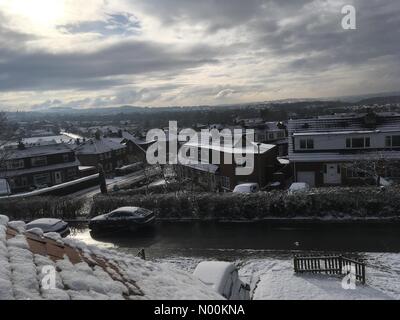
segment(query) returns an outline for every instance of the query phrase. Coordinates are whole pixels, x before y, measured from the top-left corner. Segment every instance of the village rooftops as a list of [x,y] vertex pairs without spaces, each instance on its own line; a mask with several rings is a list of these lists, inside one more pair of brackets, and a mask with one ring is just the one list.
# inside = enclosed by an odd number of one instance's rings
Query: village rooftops
[[[208,300],[213,299],[223,299],[220,295],[187,272],[176,270],[168,266],[143,260],[139,258],[112,250],[106,250],[93,246],[88,246],[81,242],[71,239],[63,239],[56,233],[45,234],[39,229],[34,229],[26,232],[24,222],[8,222],[8,217],[0,215],[0,300],[125,300],[169,299],[173,300],[194,299]],[[55,275],[55,287],[46,288],[43,284],[49,281],[42,281],[49,271],[52,267]]]
[[264,154],[276,147],[275,145],[269,144],[264,144],[262,143],[258,144],[254,142],[248,142],[246,147],[233,146],[223,146],[211,144],[204,144],[193,142],[189,142],[184,145],[190,147],[195,147],[201,149],[207,149],[221,152],[225,153],[238,154]]
[[95,138],[88,140],[80,145],[77,146],[75,150],[78,155],[82,154],[102,154],[126,148],[125,144],[120,144],[121,138],[113,138],[103,137],[105,138],[97,139]]
[[3,148],[0,152],[4,152],[8,155],[6,156],[7,160],[20,159],[35,157],[50,155],[70,153],[73,150],[69,146],[63,143],[54,144],[35,146],[29,147],[31,146],[20,148],[16,146],[5,148]]

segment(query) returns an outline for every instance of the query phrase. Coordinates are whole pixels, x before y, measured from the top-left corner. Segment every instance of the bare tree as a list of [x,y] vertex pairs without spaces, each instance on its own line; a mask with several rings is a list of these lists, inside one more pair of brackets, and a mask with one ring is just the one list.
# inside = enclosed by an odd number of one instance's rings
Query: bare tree
[[374,181],[376,186],[380,186],[385,182],[384,178],[389,177],[391,173],[400,169],[400,165],[394,161],[387,158],[383,152],[376,152],[376,153],[366,156],[361,159],[345,165],[344,168],[352,173],[352,175],[356,178],[365,180],[366,182],[370,181]]
[[0,168],[4,166],[5,162],[9,156],[10,155],[8,151],[6,151],[4,147],[14,139],[15,139],[15,136],[12,128],[6,116],[3,112],[0,112]]

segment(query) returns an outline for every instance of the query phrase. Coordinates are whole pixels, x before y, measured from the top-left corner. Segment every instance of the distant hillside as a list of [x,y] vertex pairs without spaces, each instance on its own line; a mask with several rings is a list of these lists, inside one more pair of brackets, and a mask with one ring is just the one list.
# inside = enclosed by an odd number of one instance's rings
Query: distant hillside
[[361,100],[357,103],[360,104],[367,105],[378,104],[382,105],[383,104],[387,104],[400,103],[400,95],[396,96],[380,97],[374,97]]

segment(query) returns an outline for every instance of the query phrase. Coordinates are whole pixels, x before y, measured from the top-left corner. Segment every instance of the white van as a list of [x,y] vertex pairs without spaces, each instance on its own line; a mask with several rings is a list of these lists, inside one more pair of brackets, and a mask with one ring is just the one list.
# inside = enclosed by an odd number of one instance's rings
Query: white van
[[258,183],[247,183],[243,184],[240,184],[235,187],[233,191],[235,193],[256,193],[260,191]]
[[197,278],[202,282],[213,289],[226,299],[231,300],[250,300],[250,286],[242,282],[239,278],[238,271],[235,265],[228,262],[210,261],[206,261],[198,264],[193,274]]
[[10,186],[9,185],[6,179],[0,179],[0,196],[7,196],[11,194]]
[[302,193],[310,191],[311,188],[310,187],[307,183],[301,182],[295,182],[297,183],[292,183],[292,184],[289,188],[288,192],[289,194]]

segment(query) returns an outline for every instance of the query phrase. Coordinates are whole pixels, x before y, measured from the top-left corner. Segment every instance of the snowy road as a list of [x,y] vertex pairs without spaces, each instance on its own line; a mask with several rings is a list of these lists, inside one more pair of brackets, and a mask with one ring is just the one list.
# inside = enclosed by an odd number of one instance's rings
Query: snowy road
[[[124,176],[120,177],[116,177],[112,179],[107,179],[106,181],[108,191],[112,191],[115,186],[120,188],[140,181],[146,179],[146,175],[142,172],[144,171],[140,171]],[[81,190],[75,193],[70,195],[71,197],[78,198],[93,198],[95,195],[100,194],[100,190],[99,186],[95,186],[87,189]],[[151,177],[159,173],[157,172],[159,171],[153,170],[147,173],[147,177]]]

